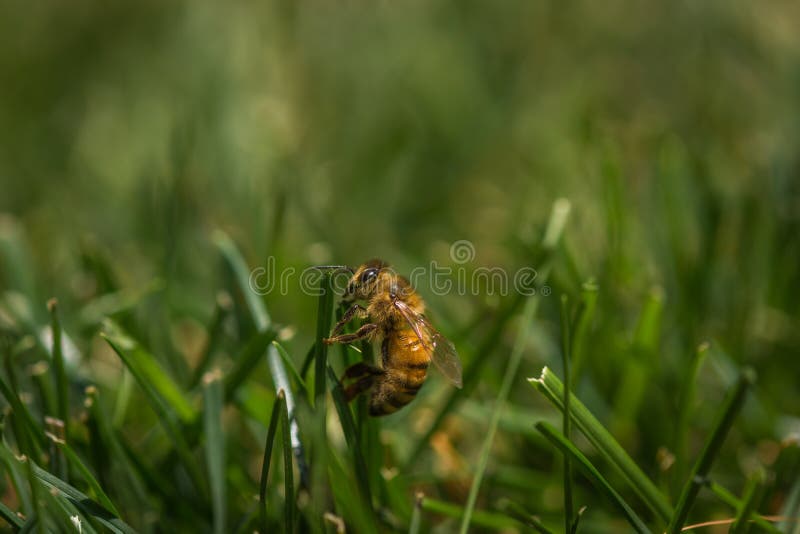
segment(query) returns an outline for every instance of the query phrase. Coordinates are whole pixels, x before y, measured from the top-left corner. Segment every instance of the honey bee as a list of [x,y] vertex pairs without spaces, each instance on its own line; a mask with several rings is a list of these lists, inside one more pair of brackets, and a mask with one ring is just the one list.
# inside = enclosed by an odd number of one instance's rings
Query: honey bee
[[[462,387],[462,372],[460,362],[453,344],[437,331],[424,316],[425,304],[406,278],[398,275],[383,261],[375,259],[363,264],[355,270],[348,284],[343,302],[366,301],[366,308],[354,302],[334,327],[329,337],[324,340],[325,344],[350,343],[363,339],[381,341],[381,368],[361,362],[348,367],[343,374],[342,381],[349,382],[344,391],[347,401],[372,388],[369,404],[370,415],[379,416],[393,413],[412,401],[424,383],[431,361],[455,387]],[[339,334],[343,327],[354,318],[371,319],[352,334]]]

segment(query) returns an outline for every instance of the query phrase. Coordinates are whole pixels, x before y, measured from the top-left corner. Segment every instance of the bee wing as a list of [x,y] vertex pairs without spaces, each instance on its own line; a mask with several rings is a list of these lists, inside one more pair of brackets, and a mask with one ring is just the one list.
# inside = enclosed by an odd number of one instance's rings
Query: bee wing
[[458,388],[462,388],[462,371],[461,364],[454,345],[431,325],[424,316],[415,312],[406,304],[402,301],[396,300],[394,304],[404,317],[424,346],[432,351],[431,357],[434,364],[445,377]]

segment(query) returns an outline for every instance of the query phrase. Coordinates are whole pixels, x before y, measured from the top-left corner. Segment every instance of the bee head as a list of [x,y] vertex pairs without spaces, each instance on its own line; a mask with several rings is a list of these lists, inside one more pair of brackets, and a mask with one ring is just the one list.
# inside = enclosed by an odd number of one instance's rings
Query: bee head
[[380,275],[389,269],[388,264],[381,260],[373,259],[363,264],[356,269],[348,284],[344,298],[347,300],[367,300],[371,298],[378,289],[380,281],[382,277]]

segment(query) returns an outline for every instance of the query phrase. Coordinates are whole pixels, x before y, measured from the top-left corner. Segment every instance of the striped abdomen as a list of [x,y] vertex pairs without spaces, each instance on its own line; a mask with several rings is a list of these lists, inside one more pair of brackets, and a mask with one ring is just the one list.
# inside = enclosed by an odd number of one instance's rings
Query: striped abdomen
[[424,346],[414,332],[410,329],[402,329],[393,332],[385,338],[382,345],[383,367],[383,373],[378,376],[374,384],[370,401],[370,415],[377,416],[391,414],[412,401],[424,383],[431,358],[431,352],[428,346]]

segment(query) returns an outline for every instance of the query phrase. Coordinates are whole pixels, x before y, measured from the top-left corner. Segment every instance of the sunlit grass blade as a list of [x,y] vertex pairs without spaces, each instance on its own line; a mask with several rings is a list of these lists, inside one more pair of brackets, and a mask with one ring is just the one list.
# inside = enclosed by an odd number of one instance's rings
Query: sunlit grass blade
[[721,410],[701,453],[696,462],[688,479],[685,484],[671,521],[667,530],[668,534],[678,534],[683,526],[686,520],[697,495],[733,423],[745,400],[747,391],[751,385],[755,383],[756,377],[755,372],[749,368],[745,368],[741,373],[736,384],[729,394]]
[[65,495],[73,504],[87,515],[95,519],[113,532],[120,534],[132,534],[136,531],[118,517],[98,503],[87,496],[72,486],[68,484],[35,465],[31,466],[37,478],[43,482],[45,486],[55,489]]
[[290,423],[287,402],[282,402],[280,408],[282,413],[281,417],[282,435],[282,447],[284,463],[284,520],[283,522],[286,532],[294,532],[294,527],[295,492],[294,490],[294,478],[292,462],[292,447],[290,435]]
[[212,371],[203,376],[203,401],[204,411],[203,415],[206,459],[213,514],[213,528],[215,533],[220,534],[226,531],[226,506],[225,457],[225,435],[222,423],[222,412],[224,400],[224,395],[221,371]]
[[[270,329],[272,322],[264,302],[250,284],[250,273],[247,264],[233,241],[224,232],[218,231],[214,233],[213,239],[234,276],[237,292],[244,299],[250,316],[258,332],[264,332]],[[267,350],[267,361],[276,391],[284,390],[287,409],[289,414],[290,436],[292,447],[298,466],[302,482],[307,485],[308,471],[303,445],[300,439],[300,432],[295,416],[296,407],[293,392],[290,385],[285,367],[277,350],[270,346]],[[226,387],[226,399],[231,390]]]
[[584,455],[569,441],[551,425],[545,422],[536,423],[536,428],[564,454],[569,455],[575,466],[579,468],[591,483],[611,501],[623,514],[634,529],[641,534],[645,534],[650,532],[647,526],[622,497],[617,493],[600,473]]
[[[406,467],[413,465],[447,416],[453,413],[458,402],[467,397],[480,380],[484,366],[491,360],[490,355],[497,347],[508,323],[526,301],[528,296],[516,291],[509,303],[499,314],[489,330],[470,358],[463,372],[463,388],[453,390],[438,410],[436,416],[418,441],[405,462]],[[539,247],[541,253],[534,258],[537,271],[535,282],[537,291],[544,286],[550,274],[560,240],[569,217],[571,205],[567,199],[562,198],[555,201]]]
[[52,522],[49,526],[53,529],[65,530],[66,525],[72,525],[73,531],[82,534],[95,534],[97,531],[96,526],[106,532],[97,521],[92,520],[79,509],[67,498],[58,492],[45,491],[44,494],[46,508]]
[[258,331],[263,331],[271,326],[271,319],[261,298],[250,286],[250,270],[238,249],[228,235],[221,231],[215,231],[212,238],[232,272],[241,295],[244,299],[252,319]]
[[291,375],[297,383],[300,393],[305,394],[307,390],[307,387],[305,382],[296,368],[290,356],[284,347],[277,341],[273,341],[272,344],[281,357],[286,367],[290,372]]
[[480,487],[488,462],[492,444],[499,424],[499,420],[522,358],[522,353],[527,341],[530,330],[530,324],[537,307],[538,299],[532,298],[526,302],[519,328],[499,392],[496,399],[486,436],[483,442],[467,500],[460,528],[461,534],[467,534]]
[[[174,449],[198,489],[204,489],[204,479],[191,451],[175,414],[180,411],[184,411],[184,417],[188,416],[193,417],[194,413],[193,409],[177,390],[177,386],[170,381],[161,382],[161,390],[171,391],[170,400],[182,399],[173,403],[161,396],[159,389],[151,382],[152,378],[161,378],[167,376],[160,369],[156,372],[154,367],[155,363],[149,355],[140,349],[136,350],[126,339],[118,336],[102,335],[106,341],[122,360],[136,380],[174,445]],[[143,357],[149,362],[150,373],[146,373],[138,365]]]
[[[619,471],[646,505],[660,518],[666,523],[672,515],[672,510],[665,497],[598,420],[591,413],[579,399],[572,394],[570,410],[572,421],[604,458]],[[563,385],[556,375],[545,366],[539,378],[529,379],[530,383],[548,399],[558,410],[563,410]]]
[[194,421],[197,415],[196,410],[185,396],[181,389],[161,366],[153,355],[148,352],[137,342],[128,336],[113,321],[107,320],[104,324],[104,331],[101,335],[109,344],[119,356],[142,388],[148,390],[157,397],[176,414],[183,423],[190,423]]
[[267,486],[275,438],[282,412],[282,407],[285,402],[285,396],[281,389],[273,405],[265,445],[259,487],[259,516],[260,530],[261,534],[268,533],[266,499]]

